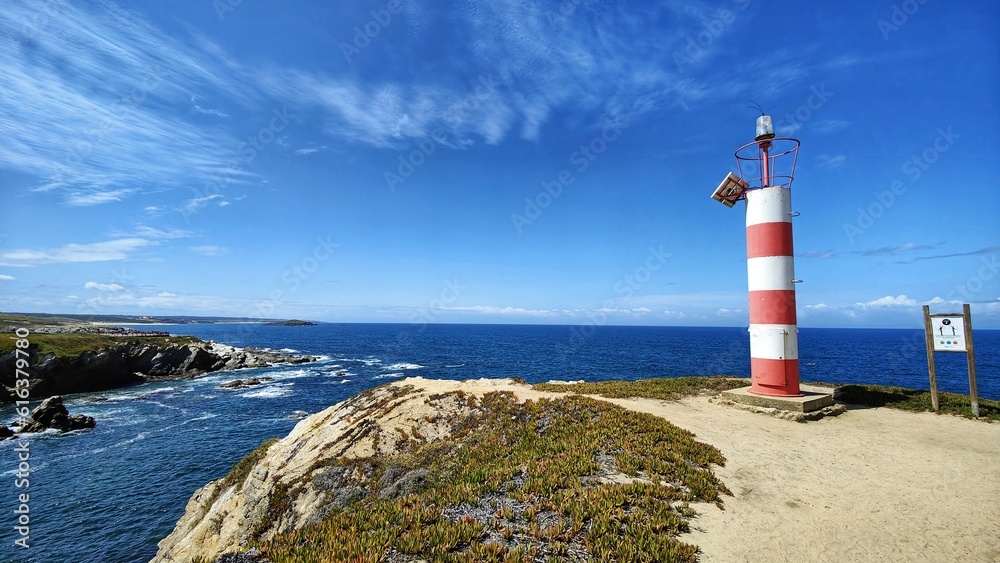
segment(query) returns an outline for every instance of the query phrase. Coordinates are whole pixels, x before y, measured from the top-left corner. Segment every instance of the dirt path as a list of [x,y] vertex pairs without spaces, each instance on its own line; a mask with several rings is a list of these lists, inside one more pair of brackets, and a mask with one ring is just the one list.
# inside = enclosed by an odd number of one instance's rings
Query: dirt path
[[703,548],[702,562],[857,561],[1000,561],[1000,425],[926,413],[918,414],[883,408],[855,408],[838,417],[802,424],[710,403],[707,398],[691,398],[675,403],[644,399],[610,400],[624,407],[661,416],[696,434],[698,439],[718,447],[727,458],[726,466],[715,471],[736,496],[725,498],[725,512],[704,504],[687,540]]
[[[696,434],[698,440],[717,446],[727,458],[726,466],[715,471],[736,496],[724,498],[725,510],[702,504],[692,532],[683,539],[701,547],[705,563],[753,562],[936,561],[1000,562],[1000,425],[926,413],[917,414],[884,408],[853,408],[841,416],[803,424],[711,403],[705,396],[671,402],[648,399],[606,399],[595,396],[633,410],[652,413]],[[537,392],[503,380],[452,382],[411,379],[406,382],[477,392],[509,390],[528,400],[558,394]]]

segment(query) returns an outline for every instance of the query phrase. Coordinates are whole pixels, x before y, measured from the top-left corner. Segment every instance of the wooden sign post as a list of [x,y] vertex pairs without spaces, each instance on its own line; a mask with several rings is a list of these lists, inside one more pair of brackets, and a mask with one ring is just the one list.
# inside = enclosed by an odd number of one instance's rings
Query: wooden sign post
[[934,357],[934,352],[966,352],[967,358],[972,414],[979,418],[979,407],[976,380],[970,304],[963,304],[963,313],[947,313],[931,314],[928,305],[923,305],[928,366],[930,379],[931,397],[933,410],[939,410],[939,402]]

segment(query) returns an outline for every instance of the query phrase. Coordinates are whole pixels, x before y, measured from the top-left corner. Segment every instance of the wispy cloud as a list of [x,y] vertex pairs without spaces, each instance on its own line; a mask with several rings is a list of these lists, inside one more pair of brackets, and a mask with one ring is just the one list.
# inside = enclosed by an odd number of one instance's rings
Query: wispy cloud
[[125,287],[119,284],[113,283],[108,284],[90,281],[84,284],[85,289],[96,290],[106,292],[117,292],[124,291]]
[[0,274],[0,280],[7,281],[12,281],[16,279],[14,276],[4,274]]
[[181,210],[186,214],[195,214],[213,202],[218,206],[223,207],[229,205],[229,202],[220,194],[213,194],[206,196],[193,198],[188,200],[181,206]]
[[446,306],[437,308],[444,311],[461,312],[470,312],[494,315],[513,315],[536,316],[550,316],[558,314],[561,311],[553,309],[548,310],[530,309],[508,306],[504,307],[476,305],[478,306]]
[[850,122],[841,120],[829,119],[824,120],[819,120],[812,124],[811,130],[818,133],[829,133],[843,129],[850,125]]
[[120,189],[122,190],[98,191],[87,193],[70,193],[66,199],[66,203],[73,206],[90,206],[122,200],[136,191],[131,189]]
[[846,155],[833,155],[821,154],[816,157],[817,165],[823,168],[832,169],[840,167],[845,163],[847,159]]
[[41,179],[35,190],[60,192],[67,205],[84,206],[120,201],[140,192],[135,186],[178,187],[202,181],[223,170],[234,155],[238,141],[223,132],[161,110],[191,97],[191,92],[209,91],[216,97],[249,107],[253,106],[255,92],[232,72],[228,62],[212,44],[195,35],[173,38],[136,15],[109,3],[87,5],[63,2],[44,18],[38,18],[38,7],[30,3],[9,3],[0,13],[0,64],[4,69],[4,80],[0,82],[0,94],[6,108],[0,117],[0,165]]
[[947,258],[969,256],[986,255],[1000,253],[1000,246],[992,246],[969,252],[956,253],[937,255],[918,257],[909,261],[909,263],[924,260],[940,259]]
[[27,267],[51,264],[112,261],[127,259],[139,250],[154,244],[151,240],[140,238],[124,238],[113,240],[82,244],[72,243],[58,248],[37,250],[27,249],[22,249],[0,252],[0,266]]
[[222,256],[228,253],[228,249],[220,246],[214,246],[205,245],[201,246],[190,246],[189,250],[198,254],[205,256],[215,257],[216,256]]
[[211,115],[219,117],[228,117],[229,114],[219,109],[205,108],[196,103],[196,97],[192,96],[190,101],[194,104],[192,107],[193,111],[200,114],[207,115]]
[[934,245],[923,245],[910,242],[902,245],[878,248],[861,252],[862,256],[870,257],[877,256],[895,255],[914,251],[934,248]]
[[114,261],[130,259],[140,250],[161,244],[166,240],[185,238],[192,235],[189,231],[178,229],[163,230],[147,226],[139,226],[128,232],[116,232],[111,234],[112,240],[89,243],[71,243],[60,247],[47,249],[19,249],[0,252],[0,266],[29,267],[52,264]]
[[822,251],[813,250],[803,253],[798,254],[796,257],[809,259],[810,258],[817,258],[821,259],[826,258],[831,258],[839,255],[831,249],[830,250]]
[[[377,44],[387,57],[406,57],[411,63],[408,75],[387,76],[382,82],[364,82],[351,75],[336,75],[293,69],[267,68],[255,76],[271,97],[286,100],[318,118],[330,135],[380,147],[398,148],[438,131],[447,146],[461,149],[479,141],[495,145],[511,135],[534,140],[547,122],[559,112],[574,112],[581,127],[594,126],[602,115],[612,115],[626,124],[648,113],[708,99],[725,99],[752,94],[772,96],[800,83],[811,71],[792,50],[748,61],[738,69],[738,77],[707,67],[715,52],[737,42],[739,25],[749,25],[749,17],[737,22],[691,66],[678,69],[674,59],[704,27],[705,13],[718,18],[719,10],[706,3],[670,3],[666,6],[628,7],[612,3],[547,5],[512,1],[471,0],[452,10],[435,14],[436,25],[456,30],[452,38],[463,38],[453,47],[471,56],[447,58],[449,73],[440,73],[440,56],[419,57],[426,48],[423,33],[395,33],[392,41]],[[359,56],[351,65],[378,70],[379,58]],[[663,21],[675,22],[664,31]]]

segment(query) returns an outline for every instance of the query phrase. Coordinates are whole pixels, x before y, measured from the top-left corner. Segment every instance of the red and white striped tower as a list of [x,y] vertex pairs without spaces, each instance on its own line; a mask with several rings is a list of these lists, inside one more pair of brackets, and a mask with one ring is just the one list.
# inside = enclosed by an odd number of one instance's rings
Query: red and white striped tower
[[749,323],[751,370],[751,394],[785,397],[803,396],[799,388],[798,350],[795,288],[792,231],[791,195],[790,191],[799,144],[799,140],[775,137],[770,116],[762,115],[757,121],[757,134],[755,141],[742,146],[735,153],[740,173],[738,180],[731,173],[712,197],[730,206],[738,199],[746,199],[747,265],[749,293]]

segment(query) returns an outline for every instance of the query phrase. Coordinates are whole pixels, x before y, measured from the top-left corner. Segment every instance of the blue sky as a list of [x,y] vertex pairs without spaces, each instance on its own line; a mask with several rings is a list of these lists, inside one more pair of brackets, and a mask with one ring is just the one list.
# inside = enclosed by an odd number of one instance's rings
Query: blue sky
[[1000,199],[992,194],[1000,145],[998,4],[928,0],[816,3],[743,0],[634,2],[419,1],[267,2],[232,0],[125,3],[49,1],[5,3],[0,19],[0,187],[0,309],[29,312],[223,315],[344,321],[746,326],[747,322],[744,204],[728,210],[708,196],[734,164],[733,149],[753,139],[756,101],[772,113],[778,133],[802,140],[793,193],[800,326],[918,327],[923,303],[942,313],[972,302],[975,327],[1000,329]]

